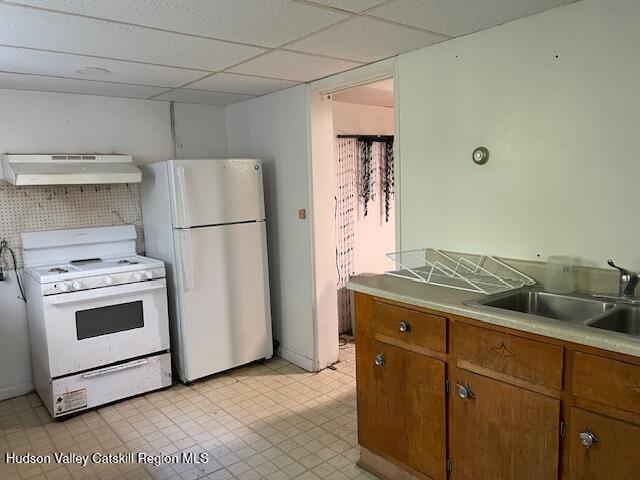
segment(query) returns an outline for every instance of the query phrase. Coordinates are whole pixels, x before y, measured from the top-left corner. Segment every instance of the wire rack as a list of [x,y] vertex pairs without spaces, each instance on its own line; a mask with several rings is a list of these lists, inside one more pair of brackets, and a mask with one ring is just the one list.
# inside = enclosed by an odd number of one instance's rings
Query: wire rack
[[434,249],[416,249],[386,254],[390,259],[396,262],[397,269],[386,274],[419,282],[451,288],[489,294],[497,293],[535,284],[535,280],[492,256],[472,254],[463,254]]

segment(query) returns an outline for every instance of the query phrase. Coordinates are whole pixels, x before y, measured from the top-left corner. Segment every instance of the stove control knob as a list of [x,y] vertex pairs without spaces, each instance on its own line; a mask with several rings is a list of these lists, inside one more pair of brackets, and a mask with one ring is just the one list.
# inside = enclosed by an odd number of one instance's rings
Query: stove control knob
[[142,274],[139,272],[135,272],[132,276],[133,280],[137,282],[141,281],[142,279]]
[[70,283],[62,283],[58,285],[58,287],[62,292],[66,292],[70,291],[71,287],[69,284]]
[[112,276],[107,276],[105,277],[104,278],[104,283],[107,285],[112,285],[114,280]]
[[80,290],[82,288],[82,284],[81,281],[77,280],[72,283],[72,288],[75,290]]
[[151,271],[145,271],[144,274],[145,278],[149,280],[153,279],[153,272]]

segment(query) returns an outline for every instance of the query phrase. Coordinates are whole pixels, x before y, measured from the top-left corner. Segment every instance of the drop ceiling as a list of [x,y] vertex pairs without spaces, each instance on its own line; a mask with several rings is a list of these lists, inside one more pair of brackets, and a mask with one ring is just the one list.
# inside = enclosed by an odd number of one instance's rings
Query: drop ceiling
[[194,0],[0,0],[0,88],[48,91],[221,105],[227,105],[317,79],[576,1],[574,0]]

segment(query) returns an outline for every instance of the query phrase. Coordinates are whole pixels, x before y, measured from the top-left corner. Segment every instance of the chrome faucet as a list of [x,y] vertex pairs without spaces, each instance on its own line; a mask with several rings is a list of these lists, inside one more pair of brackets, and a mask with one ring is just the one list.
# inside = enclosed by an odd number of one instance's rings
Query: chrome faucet
[[640,273],[630,271],[624,268],[618,267],[610,258],[607,262],[609,266],[618,269],[620,273],[619,280],[619,294],[621,297],[634,298],[635,296],[635,289],[640,280]]

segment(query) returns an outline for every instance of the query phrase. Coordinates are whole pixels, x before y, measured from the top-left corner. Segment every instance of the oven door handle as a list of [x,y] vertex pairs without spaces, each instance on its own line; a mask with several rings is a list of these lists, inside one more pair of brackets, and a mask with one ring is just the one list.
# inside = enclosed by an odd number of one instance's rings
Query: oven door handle
[[[63,306],[88,302],[89,301],[102,300],[108,298],[128,296],[135,295],[165,288],[165,284],[163,281],[162,283],[153,285],[147,285],[138,288],[125,291],[120,290],[109,292],[98,291],[94,290],[90,291],[88,295],[82,295],[81,291],[77,294],[71,294],[75,297],[69,298],[61,298],[52,300],[49,305],[54,306]],[[75,295],[81,295],[76,297]]]
[[109,374],[124,370],[141,366],[148,364],[148,359],[141,359],[136,361],[110,367],[105,368],[87,373],[81,375],[81,378],[91,378]]

